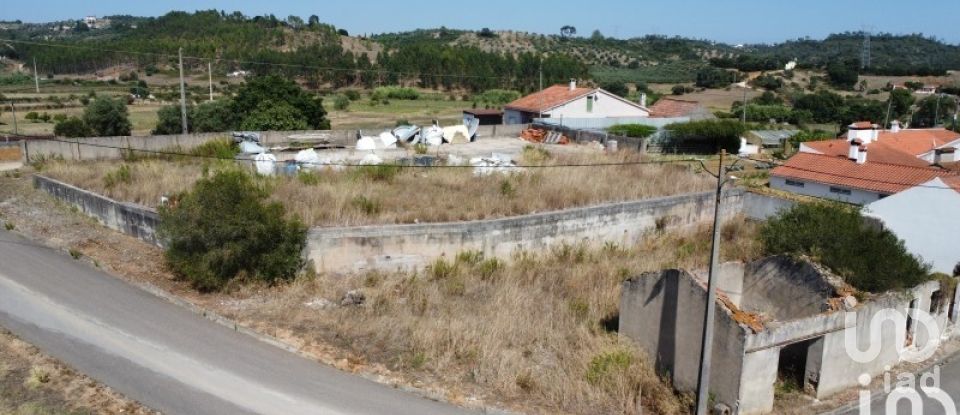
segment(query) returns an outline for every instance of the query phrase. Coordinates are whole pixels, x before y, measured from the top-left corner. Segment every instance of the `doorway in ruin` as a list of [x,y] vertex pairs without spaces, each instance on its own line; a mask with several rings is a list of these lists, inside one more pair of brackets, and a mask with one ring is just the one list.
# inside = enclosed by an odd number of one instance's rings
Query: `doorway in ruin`
[[778,372],[776,388],[778,393],[800,392],[812,395],[816,395],[818,384],[819,386],[823,349],[823,336],[788,345],[781,348],[778,364]]

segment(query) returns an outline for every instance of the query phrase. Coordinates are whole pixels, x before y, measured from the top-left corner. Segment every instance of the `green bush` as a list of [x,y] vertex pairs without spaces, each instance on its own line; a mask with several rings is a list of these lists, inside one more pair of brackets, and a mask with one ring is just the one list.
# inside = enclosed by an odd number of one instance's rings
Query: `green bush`
[[676,149],[683,151],[688,150],[692,147],[714,150],[724,149],[730,153],[736,154],[739,150],[741,136],[746,130],[746,126],[735,120],[709,120],[670,124],[664,127],[669,133],[669,142],[664,145],[665,148]]
[[191,155],[210,158],[225,159],[234,159],[239,152],[239,149],[232,139],[226,138],[222,139],[217,139],[208,141],[196,147],[190,151]]
[[82,119],[74,116],[55,124],[54,129],[54,134],[59,137],[67,137],[71,138],[80,137],[88,137],[93,135],[92,131]]
[[343,95],[337,95],[334,99],[334,105],[333,103],[334,108],[341,111],[346,110],[350,106],[351,100],[347,96]]
[[658,131],[656,127],[639,124],[621,124],[610,127],[607,129],[608,133],[615,135],[638,138],[646,138]]
[[371,95],[371,99],[381,101],[392,99],[403,100],[416,100],[420,98],[420,93],[411,88],[395,87],[379,87],[375,89]]
[[831,269],[858,290],[870,292],[881,292],[911,288],[930,279],[928,266],[906,251],[903,242],[888,230],[879,230],[866,225],[857,208],[833,203],[817,203],[813,204],[799,204],[771,219],[761,229],[760,235],[766,255],[797,254],[808,255]]
[[474,100],[484,105],[501,106],[509,103],[521,97],[521,95],[518,91],[499,89],[491,89],[475,96]]
[[129,184],[132,180],[131,168],[127,164],[123,164],[115,170],[108,172],[104,177],[104,186],[109,189],[119,184]]
[[160,207],[159,234],[167,241],[166,260],[170,267],[178,276],[187,280],[199,291],[218,291],[235,279],[260,281],[271,283],[293,279],[303,264],[301,252],[305,244],[307,228],[297,219],[285,219],[285,208],[277,202],[266,202],[267,194],[244,172],[237,170],[225,170],[198,181],[192,191],[180,195],[178,205]]
[[89,127],[93,134],[103,137],[114,136],[128,136],[131,132],[132,125],[128,117],[128,110],[124,101],[107,97],[97,97],[85,110],[83,116],[84,123]]

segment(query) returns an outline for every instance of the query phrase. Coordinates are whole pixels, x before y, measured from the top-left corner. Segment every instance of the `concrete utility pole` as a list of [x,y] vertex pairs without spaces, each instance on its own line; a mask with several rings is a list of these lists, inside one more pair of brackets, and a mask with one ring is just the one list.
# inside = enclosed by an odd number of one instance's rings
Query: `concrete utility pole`
[[[726,151],[721,149],[718,169],[715,202],[715,210],[713,226],[712,246],[707,287],[707,297],[701,346],[700,367],[698,380],[697,399],[697,415],[706,415],[710,412],[707,407],[709,399],[709,385],[711,369],[714,324],[716,301],[716,284],[718,268],[719,254],[720,219],[723,186],[727,181],[725,175],[728,170],[724,168],[723,162]],[[705,171],[709,172],[705,164],[701,161]]]
[[[745,126],[746,123],[747,111],[747,90],[746,81],[744,84],[743,91],[742,118],[742,122]],[[722,157],[721,160],[722,162]]]
[[[539,90],[542,94],[543,88],[543,83],[542,60],[542,56],[540,57],[539,72]],[[543,117],[543,106],[542,102],[543,98],[541,93],[540,97],[539,112],[539,118],[542,119]]]
[[931,126],[935,127],[938,123],[939,117],[939,111],[940,105],[943,95],[944,94],[938,94],[937,105],[936,104],[935,116],[933,120],[933,125]]
[[209,94],[209,100],[212,102],[214,99],[213,93],[212,76],[212,63],[208,61],[208,72]]
[[40,93],[39,86],[39,82],[38,73],[37,69],[36,58],[33,58],[33,66],[35,78],[35,83],[36,93]]
[[180,92],[181,96],[181,106],[182,128],[182,134],[188,134],[188,126],[187,113],[186,102],[185,87],[183,67],[182,48],[181,46],[178,51],[179,61]]
[[18,130],[17,121],[14,103],[10,100],[10,106],[12,115],[14,130],[14,135],[18,135]]

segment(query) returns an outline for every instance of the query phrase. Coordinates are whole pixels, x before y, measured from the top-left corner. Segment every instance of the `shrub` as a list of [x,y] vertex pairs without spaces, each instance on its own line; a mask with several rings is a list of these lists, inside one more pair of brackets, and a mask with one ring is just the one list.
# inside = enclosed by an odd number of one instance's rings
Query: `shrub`
[[108,172],[104,177],[104,186],[109,189],[119,184],[129,184],[132,180],[132,176],[130,166],[126,164],[123,164],[115,170]]
[[125,136],[130,135],[132,125],[128,118],[128,111],[125,102],[107,97],[98,97],[84,110],[83,121],[89,127],[93,134],[100,136]]
[[377,87],[371,95],[371,100],[379,100],[386,103],[388,99],[407,100],[416,100],[420,98],[420,93],[411,88],[395,87]]
[[673,95],[682,95],[687,92],[686,91],[686,87],[682,85],[674,85],[671,89],[672,96]]
[[196,147],[190,151],[191,155],[210,158],[225,159],[234,159],[239,152],[239,149],[232,139],[225,138],[223,139],[217,139],[208,141]]
[[830,268],[858,290],[874,292],[911,288],[930,279],[929,267],[907,252],[902,241],[888,230],[878,230],[864,224],[858,208],[832,203],[816,203],[812,204],[799,204],[771,219],[761,229],[760,236],[765,253],[770,255],[783,254],[797,254],[808,255]]
[[622,136],[638,138],[646,138],[658,131],[656,127],[640,124],[620,124],[608,128],[607,131],[611,134]]
[[360,99],[361,95],[359,91],[355,90],[346,90],[345,92],[344,90],[344,95],[351,101],[356,101]]
[[201,291],[215,291],[224,288],[227,283],[238,278],[273,283],[294,278],[303,263],[301,252],[305,244],[307,228],[297,219],[286,219],[284,206],[276,202],[266,203],[267,193],[254,182],[247,173],[237,170],[227,170],[215,173],[212,177],[199,180],[193,190],[179,196],[180,204],[160,207],[160,223],[158,231],[168,242],[165,256],[170,268],[180,277],[190,281],[195,288]]
[[597,384],[612,376],[622,373],[628,370],[633,363],[633,356],[629,351],[622,350],[598,354],[591,359],[586,375],[587,381],[593,384]]
[[664,147],[682,150],[688,150],[691,146],[701,147],[705,150],[714,150],[724,149],[728,152],[734,154],[739,151],[740,137],[746,130],[745,126],[736,120],[705,120],[691,122],[670,124],[664,127],[669,133],[670,141]]
[[306,130],[311,127],[307,122],[305,117],[301,111],[291,105],[284,103],[278,103],[271,101],[264,101],[244,119],[240,126],[242,130],[257,131],[282,131]]
[[54,133],[56,136],[73,138],[76,137],[88,137],[94,134],[82,119],[74,116],[55,124],[54,129]]
[[344,95],[337,95],[334,99],[334,105],[333,103],[334,108],[341,111],[345,110],[350,106],[351,100]]
[[520,98],[521,94],[517,91],[500,89],[491,89],[479,94],[474,97],[475,101],[485,105],[497,106],[501,106]]
[[368,165],[357,167],[357,176],[365,178],[374,181],[391,182],[394,178],[394,177],[400,173],[402,167],[395,165]]

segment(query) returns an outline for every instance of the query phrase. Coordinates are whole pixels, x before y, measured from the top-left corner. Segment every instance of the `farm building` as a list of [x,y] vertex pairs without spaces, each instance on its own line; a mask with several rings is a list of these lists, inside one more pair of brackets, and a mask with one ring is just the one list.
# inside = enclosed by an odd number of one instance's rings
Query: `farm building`
[[588,88],[578,87],[576,81],[571,81],[569,85],[555,85],[533,94],[525,96],[508,104],[504,108],[504,124],[524,124],[532,122],[536,118],[559,118],[591,119],[604,118],[645,118],[650,116],[650,110],[638,103],[632,102],[599,88]]

